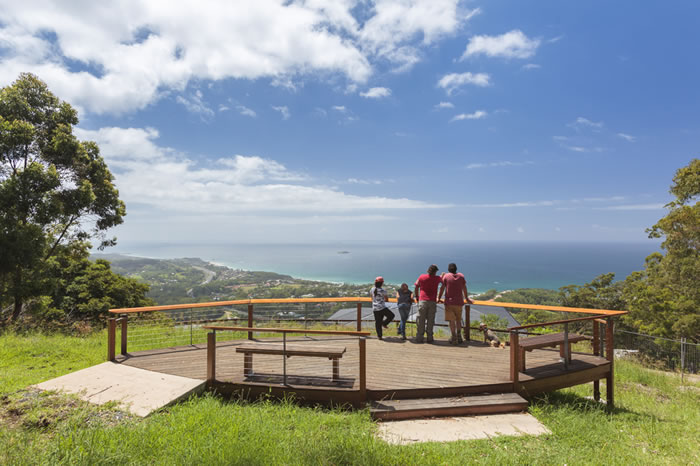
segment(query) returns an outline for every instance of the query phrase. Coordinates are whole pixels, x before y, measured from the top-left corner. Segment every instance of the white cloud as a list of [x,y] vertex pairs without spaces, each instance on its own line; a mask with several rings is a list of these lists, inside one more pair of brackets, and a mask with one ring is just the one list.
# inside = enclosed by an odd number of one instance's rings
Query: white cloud
[[339,75],[350,83],[365,83],[378,67],[406,70],[421,60],[425,50],[444,38],[457,33],[477,10],[465,10],[458,0],[341,0],[333,2],[318,0],[244,0],[222,3],[217,1],[185,2],[115,0],[108,2],[3,2],[0,35],[3,51],[0,61],[0,85],[8,84],[24,71],[33,72],[45,80],[53,91],[79,108],[98,113],[123,113],[141,109],[165,96],[184,92],[191,83],[232,79],[269,79],[271,84],[297,90],[307,75],[333,84]]
[[257,115],[255,111],[249,108],[242,105],[237,105],[236,108],[239,112],[241,115],[250,117],[255,118]]
[[513,30],[504,34],[497,36],[478,35],[471,38],[460,60],[463,60],[469,57],[482,54],[493,57],[518,58],[524,59],[532,57],[535,53],[541,42],[539,39],[530,39],[521,30]]
[[436,104],[434,108],[437,110],[443,109],[454,108],[454,104],[453,104],[450,102],[441,102],[438,104]]
[[486,112],[482,110],[478,110],[474,112],[469,114],[464,114],[466,113],[459,114],[453,117],[450,121],[451,122],[463,120],[472,120],[485,118],[487,116],[487,112]]
[[567,125],[578,130],[578,129],[587,128],[595,130],[600,130],[604,125],[602,121],[598,122],[593,121],[582,117],[578,117],[575,121]]
[[561,228],[557,226],[556,225],[554,229],[556,232],[560,232],[561,230]]
[[348,109],[344,106],[337,105],[331,107],[332,109],[341,113],[345,113],[347,110]]
[[438,87],[445,89],[448,95],[450,95],[461,86],[469,84],[481,87],[486,87],[490,85],[490,76],[485,73],[476,73],[467,72],[463,73],[451,73],[444,76],[438,81]]
[[203,94],[198,90],[188,98],[181,96],[176,96],[176,102],[183,105],[189,112],[201,115],[203,117],[210,117],[214,116],[214,111],[205,103],[203,99]]
[[450,232],[448,227],[441,227],[434,230],[433,229],[433,233],[437,233],[442,234]]
[[586,147],[578,146],[563,146],[567,149],[574,152],[580,152],[578,153],[588,152],[588,149],[584,148]]
[[127,206],[134,205],[146,206],[158,212],[199,215],[207,215],[283,213],[306,216],[314,214],[336,214],[344,212],[450,207],[411,199],[352,195],[327,186],[315,184],[308,175],[290,170],[277,161],[257,156],[236,155],[196,163],[186,155],[157,145],[158,131],[151,128],[111,128],[93,131],[77,128],[75,132],[80,139],[94,140],[100,145],[102,154],[115,175],[115,182]]
[[540,69],[541,67],[541,65],[533,63],[530,63],[523,65],[521,68],[525,70],[529,70]]
[[637,138],[634,136],[628,134],[622,133],[617,133],[617,136],[629,142],[635,142]]
[[291,116],[290,112],[287,106],[272,106],[273,109],[279,112],[282,116],[283,120],[288,120]]
[[492,167],[516,167],[535,164],[531,161],[520,162],[504,161],[498,161],[500,162],[478,163],[471,163],[466,166],[466,169],[472,169]]
[[346,182],[350,184],[372,185],[381,185],[383,181],[377,180],[372,180],[353,178],[348,178]]
[[657,210],[664,209],[664,204],[660,203],[651,203],[649,204],[637,204],[621,205],[611,206],[596,208],[593,210],[602,210],[625,211],[651,210]]
[[387,97],[391,95],[391,91],[389,88],[381,87],[372,87],[368,91],[360,93],[360,96],[367,98],[380,98]]
[[516,229],[517,234],[518,233],[522,233],[521,234],[525,232],[524,228],[522,226],[518,226]]

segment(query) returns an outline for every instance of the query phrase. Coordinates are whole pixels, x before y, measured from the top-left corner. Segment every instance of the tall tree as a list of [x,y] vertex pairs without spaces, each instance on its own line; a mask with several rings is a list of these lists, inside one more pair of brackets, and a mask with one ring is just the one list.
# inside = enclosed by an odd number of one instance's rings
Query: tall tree
[[116,240],[106,238],[106,230],[121,223],[126,210],[113,183],[113,177],[99,153],[96,143],[79,141],[72,133],[73,126],[78,123],[77,112],[67,103],[59,100],[40,79],[31,74],[21,74],[15,82],[0,90],[0,287],[13,303],[12,320],[18,317],[26,300],[40,294],[46,278],[44,273],[46,261],[54,255],[59,246],[92,238],[99,239],[99,249],[114,244]]
[[676,172],[670,191],[676,198],[666,206],[670,211],[652,227],[647,230],[650,238],[665,238],[662,244],[665,254],[655,253],[647,257],[645,270],[631,274],[627,279],[625,285],[625,295],[630,311],[625,320],[641,330],[656,335],[670,337],[683,336],[700,343],[700,199],[700,159],[693,159],[689,164]]

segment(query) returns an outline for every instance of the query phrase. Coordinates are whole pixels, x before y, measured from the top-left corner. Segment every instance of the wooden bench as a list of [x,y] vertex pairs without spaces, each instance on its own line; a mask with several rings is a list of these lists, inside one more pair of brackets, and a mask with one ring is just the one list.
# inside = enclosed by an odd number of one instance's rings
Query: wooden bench
[[285,349],[281,343],[247,343],[236,347],[236,353],[244,353],[244,376],[249,376],[253,374],[253,354],[282,355],[286,355],[286,357],[297,356],[320,357],[325,357],[332,360],[332,380],[335,381],[339,380],[339,360],[346,351],[346,347],[330,347],[318,345],[301,345],[287,344]]
[[[566,354],[564,333],[549,334],[521,339],[518,344],[519,352],[520,371],[525,373],[526,365],[526,351],[530,351],[541,348],[559,346],[560,350],[560,357],[564,358]],[[571,344],[582,341],[591,339],[591,337],[573,333],[568,333],[568,362],[571,362]]]

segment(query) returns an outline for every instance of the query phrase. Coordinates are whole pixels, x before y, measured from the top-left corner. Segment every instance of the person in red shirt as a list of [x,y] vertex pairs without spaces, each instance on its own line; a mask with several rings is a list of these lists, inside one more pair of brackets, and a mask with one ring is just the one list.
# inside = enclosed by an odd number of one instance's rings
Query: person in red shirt
[[[450,344],[461,344],[463,341],[461,334],[461,321],[462,311],[465,301],[470,304],[473,302],[469,299],[465,276],[457,271],[457,265],[451,262],[448,266],[448,273],[442,275],[442,285],[439,292],[438,298],[438,302],[442,302],[443,293],[445,296],[445,318],[449,323],[451,334]],[[467,328],[464,332],[468,332]]]
[[424,334],[427,334],[427,343],[433,343],[433,330],[436,312],[438,288],[441,282],[441,277],[437,276],[438,267],[433,264],[427,269],[427,273],[419,276],[414,285],[414,294],[417,298],[419,303],[418,310],[416,343],[423,343]]

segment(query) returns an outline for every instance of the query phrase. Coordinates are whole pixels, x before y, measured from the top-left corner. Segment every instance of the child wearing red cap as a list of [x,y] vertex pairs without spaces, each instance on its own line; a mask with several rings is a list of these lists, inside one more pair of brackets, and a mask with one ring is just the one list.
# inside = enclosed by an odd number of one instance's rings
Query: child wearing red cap
[[388,328],[388,324],[394,319],[395,314],[385,306],[388,298],[387,292],[382,288],[384,281],[383,277],[380,276],[376,277],[374,286],[370,291],[370,296],[372,299],[372,307],[374,316],[377,335],[380,340],[382,340],[383,336],[382,328]]

